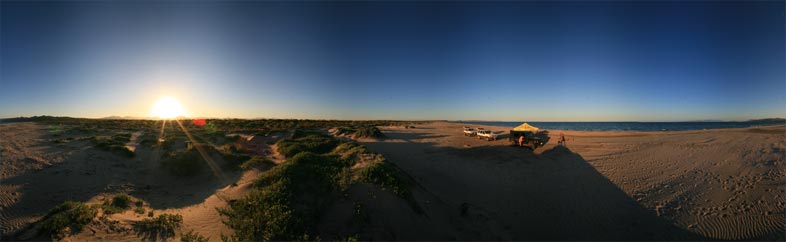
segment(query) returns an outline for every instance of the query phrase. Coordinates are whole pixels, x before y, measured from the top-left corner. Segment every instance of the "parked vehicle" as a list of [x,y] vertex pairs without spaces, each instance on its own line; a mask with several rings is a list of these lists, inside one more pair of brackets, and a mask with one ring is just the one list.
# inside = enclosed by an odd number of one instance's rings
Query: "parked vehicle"
[[487,130],[478,130],[476,134],[477,135],[479,139],[485,138],[489,141],[495,140],[502,134],[491,132],[493,131]]
[[477,134],[477,130],[474,129],[469,127],[464,127],[464,128],[463,132],[465,136],[476,136]]

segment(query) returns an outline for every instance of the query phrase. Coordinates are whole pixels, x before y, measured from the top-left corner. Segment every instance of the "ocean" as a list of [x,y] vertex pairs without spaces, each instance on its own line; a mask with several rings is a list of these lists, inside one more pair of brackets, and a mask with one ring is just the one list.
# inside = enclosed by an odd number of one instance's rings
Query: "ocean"
[[[696,130],[732,128],[740,128],[760,126],[781,125],[786,124],[784,121],[745,121],[741,122],[526,122],[531,125],[543,129],[568,130],[591,131],[673,131]],[[456,123],[473,124],[504,127],[513,128],[527,121],[515,122],[470,121],[455,121]]]

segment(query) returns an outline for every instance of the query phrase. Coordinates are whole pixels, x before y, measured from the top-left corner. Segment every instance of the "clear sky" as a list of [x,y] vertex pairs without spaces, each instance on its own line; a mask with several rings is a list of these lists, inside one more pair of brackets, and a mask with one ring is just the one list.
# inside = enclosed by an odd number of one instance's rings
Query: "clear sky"
[[459,119],[551,121],[628,121],[743,120],[751,118],[786,117],[786,7],[784,1],[708,2],[703,1],[595,2],[251,2],[174,1],[112,2],[105,1],[21,2],[3,1],[0,16],[0,117],[47,115],[86,117],[125,116],[147,116],[157,98],[170,95],[181,102],[189,116],[259,118],[396,119]]

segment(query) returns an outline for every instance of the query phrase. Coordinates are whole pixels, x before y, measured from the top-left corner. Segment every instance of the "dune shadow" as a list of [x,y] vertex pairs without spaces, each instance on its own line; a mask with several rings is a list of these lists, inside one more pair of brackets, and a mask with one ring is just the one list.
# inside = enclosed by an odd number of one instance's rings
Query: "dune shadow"
[[[137,155],[131,159],[108,152],[90,148],[74,153],[60,162],[39,170],[27,171],[0,181],[4,185],[16,188],[16,193],[20,194],[19,199],[7,207],[3,207],[3,219],[44,216],[51,208],[66,201],[79,201],[84,202],[106,193],[105,199],[110,199],[113,194],[125,193],[143,200],[154,209],[181,208],[201,203],[219,189],[226,186],[239,179],[243,172],[224,169],[222,171],[226,179],[217,179],[206,166],[197,174],[190,177],[175,176],[155,162],[151,162],[151,148],[137,148]],[[13,234],[3,234],[3,239],[13,240],[33,227],[29,225],[25,228],[21,228]]]
[[[457,148],[431,142],[417,142],[413,139],[408,142],[372,142],[364,143],[372,150],[380,153],[411,176],[425,188],[455,208],[456,213],[463,216],[470,210],[480,211],[508,231],[510,240],[706,240],[707,238],[676,226],[672,221],[658,216],[655,211],[643,207],[605,176],[599,172],[580,155],[563,146],[557,146],[538,153],[526,148],[496,144]],[[391,133],[392,137],[404,139],[433,136],[430,134]],[[481,236],[461,239],[481,239]]]

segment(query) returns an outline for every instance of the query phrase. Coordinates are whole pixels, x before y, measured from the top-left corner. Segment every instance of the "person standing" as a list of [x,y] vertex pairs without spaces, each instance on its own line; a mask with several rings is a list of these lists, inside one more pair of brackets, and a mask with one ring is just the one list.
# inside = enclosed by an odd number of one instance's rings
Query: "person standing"
[[560,137],[558,141],[558,144],[565,146],[566,146],[566,140],[563,132],[560,132]]
[[523,146],[524,140],[524,134],[521,134],[519,137],[518,142],[519,146]]

